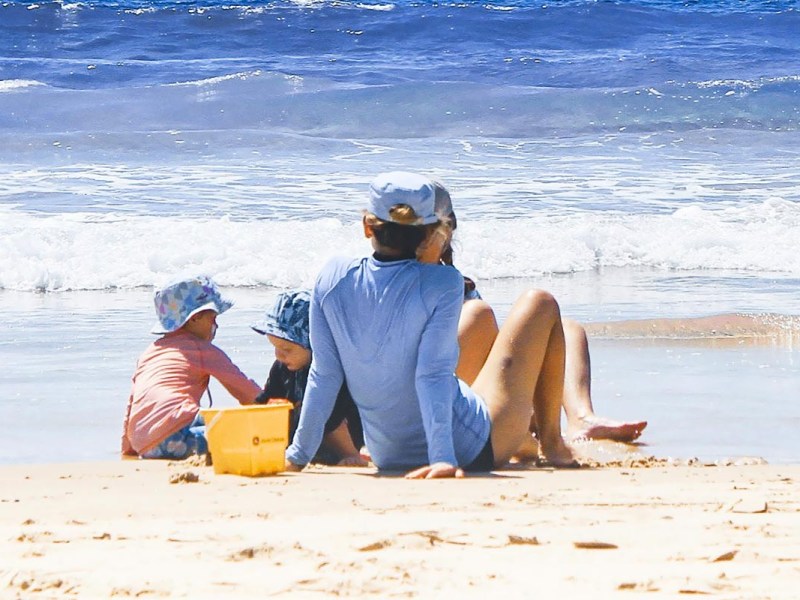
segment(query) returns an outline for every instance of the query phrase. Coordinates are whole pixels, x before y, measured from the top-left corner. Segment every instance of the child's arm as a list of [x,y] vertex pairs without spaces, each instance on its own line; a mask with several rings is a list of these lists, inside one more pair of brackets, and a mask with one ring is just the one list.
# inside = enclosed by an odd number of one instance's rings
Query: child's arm
[[204,365],[210,375],[216,378],[241,405],[249,405],[254,403],[256,398],[263,389],[256,382],[246,376],[221,349],[209,344],[208,351],[203,358]]
[[282,376],[282,362],[275,360],[271,368],[267,380],[262,391],[260,392],[255,401],[256,404],[267,404],[270,399],[287,399],[294,403],[297,399],[291,397],[291,391],[286,388],[285,381],[285,377]]

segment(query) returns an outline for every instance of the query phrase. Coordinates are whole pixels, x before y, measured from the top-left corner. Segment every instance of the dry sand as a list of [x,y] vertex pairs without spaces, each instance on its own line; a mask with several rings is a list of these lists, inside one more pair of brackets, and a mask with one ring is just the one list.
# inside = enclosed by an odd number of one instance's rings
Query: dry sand
[[377,475],[371,470],[311,467],[307,472],[254,479],[213,473],[212,469],[195,463],[140,461],[3,467],[0,471],[0,598],[111,597],[263,598],[271,596],[310,598],[325,596],[475,598],[501,594],[506,598],[651,598],[708,595],[719,598],[798,598],[800,578],[800,467],[751,464],[726,466],[670,465],[665,461],[628,459],[616,466],[557,471],[527,467],[459,480],[413,481]]

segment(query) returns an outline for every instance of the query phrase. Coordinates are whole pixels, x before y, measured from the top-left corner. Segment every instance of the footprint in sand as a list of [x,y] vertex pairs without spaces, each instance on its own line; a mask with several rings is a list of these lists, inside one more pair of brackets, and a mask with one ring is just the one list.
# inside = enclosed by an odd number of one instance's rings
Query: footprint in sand
[[465,546],[488,548],[499,548],[511,545],[539,545],[540,543],[536,537],[527,537],[509,534],[506,539],[501,540],[493,536],[475,538],[474,534],[464,533],[443,534],[437,531],[425,531],[402,532],[388,539],[378,540],[357,548],[361,552],[372,552],[385,549],[390,547],[407,550],[416,550],[427,549],[444,545]]
[[603,542],[599,541],[577,541],[572,543],[576,548],[583,549],[616,549],[619,547],[612,543]]
[[509,545],[540,545],[540,543],[536,537],[526,537],[514,535],[508,535],[508,541]]
[[261,555],[271,556],[273,554],[274,548],[270,546],[264,545],[265,546],[249,547],[245,548],[228,556],[226,560],[236,562],[244,560],[249,560]]
[[183,471],[185,472],[173,473],[169,478],[169,484],[184,483],[194,483],[198,482],[200,478],[198,474],[192,471]]
[[629,590],[647,592],[657,592],[661,589],[651,581],[646,582],[625,582],[618,585],[617,588],[619,590]]
[[370,552],[383,549],[392,546],[391,541],[387,540],[381,540],[358,548],[357,550],[361,552]]

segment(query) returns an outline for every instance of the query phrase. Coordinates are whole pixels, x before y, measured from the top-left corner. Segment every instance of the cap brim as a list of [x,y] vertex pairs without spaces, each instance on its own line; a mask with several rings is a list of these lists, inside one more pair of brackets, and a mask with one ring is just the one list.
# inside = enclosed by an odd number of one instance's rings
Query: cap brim
[[[394,223],[397,223],[389,214],[382,210],[382,207],[370,205],[368,211],[383,221]],[[416,222],[409,224],[417,226],[434,224],[438,222],[442,219],[437,214],[433,214],[426,217],[421,217],[416,220]]]

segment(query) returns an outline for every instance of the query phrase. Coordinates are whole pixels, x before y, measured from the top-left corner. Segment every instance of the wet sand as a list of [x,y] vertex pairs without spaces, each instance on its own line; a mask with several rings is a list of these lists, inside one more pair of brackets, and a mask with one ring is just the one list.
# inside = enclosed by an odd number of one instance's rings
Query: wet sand
[[800,343],[800,317],[767,313],[761,314],[742,314],[732,313],[690,318],[663,318],[614,321],[602,323],[589,323],[585,325],[587,333],[592,338],[646,340],[652,343],[663,343],[671,340],[715,347],[737,345],[774,345],[783,347],[794,348]]

